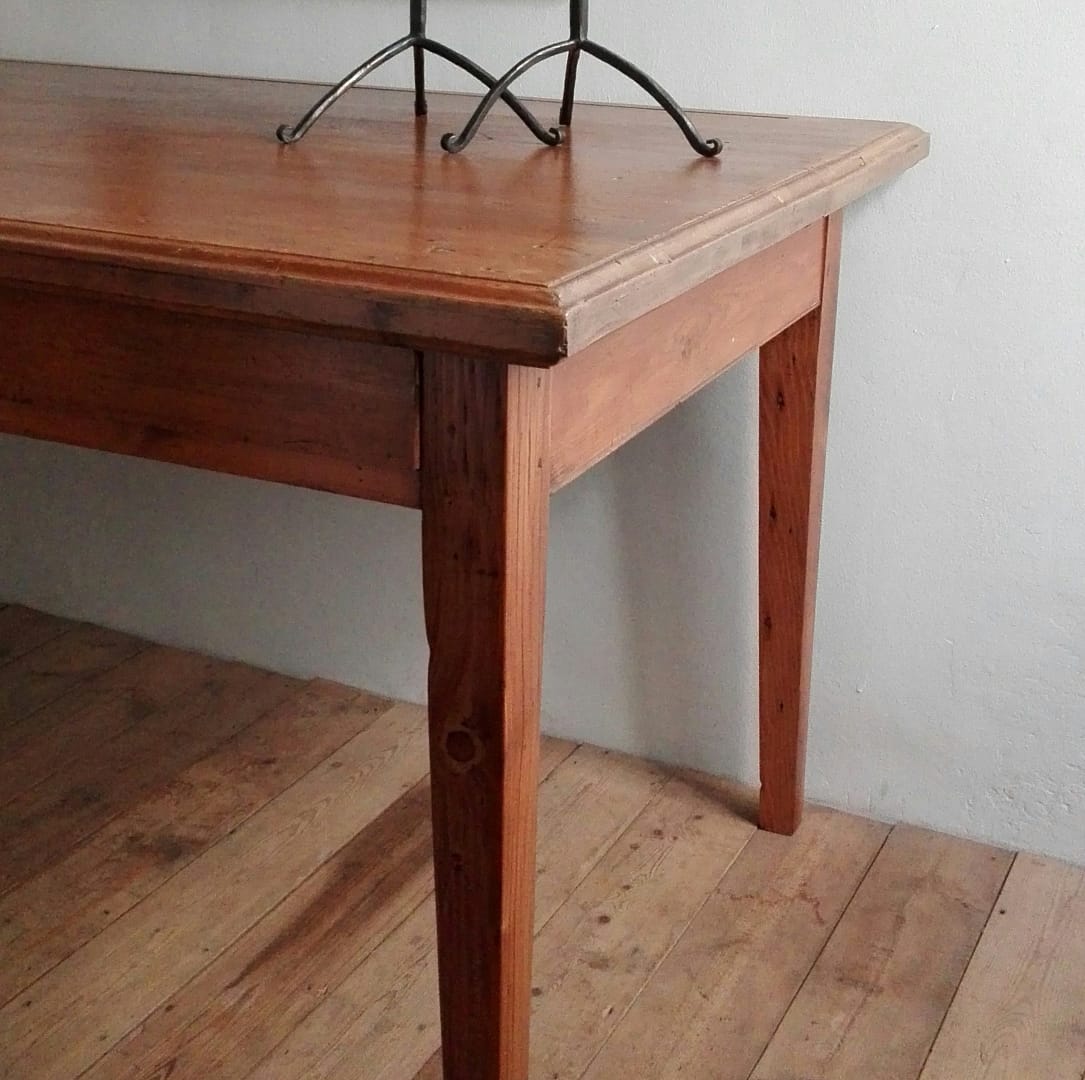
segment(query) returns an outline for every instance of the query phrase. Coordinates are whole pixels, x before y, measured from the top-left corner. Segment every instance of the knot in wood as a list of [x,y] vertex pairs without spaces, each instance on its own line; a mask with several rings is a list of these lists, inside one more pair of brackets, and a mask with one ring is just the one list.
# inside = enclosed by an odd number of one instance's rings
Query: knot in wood
[[467,772],[481,761],[484,755],[483,745],[477,733],[469,728],[462,726],[456,726],[447,730],[444,737],[444,750],[449,765],[456,772]]

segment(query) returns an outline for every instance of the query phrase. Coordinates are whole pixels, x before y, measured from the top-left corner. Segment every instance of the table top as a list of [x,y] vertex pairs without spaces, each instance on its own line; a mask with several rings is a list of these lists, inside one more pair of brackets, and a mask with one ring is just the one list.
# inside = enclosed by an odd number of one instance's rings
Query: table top
[[[567,145],[553,150],[541,145],[501,106],[468,150],[454,157],[439,149],[440,134],[461,127],[477,98],[432,94],[429,118],[415,119],[407,92],[367,89],[353,91],[299,144],[283,148],[273,137],[277,124],[295,119],[316,97],[311,85],[9,62],[0,67],[0,275],[36,273],[51,259],[85,270],[88,287],[105,288],[123,272],[173,276],[195,284],[185,302],[285,317],[297,312],[396,343],[453,348],[542,363],[556,361],[869,191],[926,156],[929,141],[922,131],[903,123],[724,113],[694,113],[703,133],[726,144],[719,159],[693,156],[670,120],[658,109],[579,105]],[[555,104],[533,105],[547,119]]]

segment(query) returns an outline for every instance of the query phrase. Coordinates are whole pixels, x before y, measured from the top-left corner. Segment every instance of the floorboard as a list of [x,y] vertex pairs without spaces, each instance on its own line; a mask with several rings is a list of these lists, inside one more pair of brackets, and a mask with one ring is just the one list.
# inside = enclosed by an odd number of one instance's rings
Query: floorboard
[[231,663],[212,673],[196,690],[150,713],[122,736],[101,745],[0,807],[0,849],[5,853],[0,869],[0,896],[58,861],[70,844],[89,836],[135,802],[147,796],[176,773],[298,691],[300,684],[295,680]]
[[876,1077],[880,1080],[916,1080],[1004,881],[1012,857],[1006,852],[914,828],[896,827],[879,854],[754,1071],[751,1080],[847,1080],[854,1077]]
[[80,624],[58,637],[32,649],[0,667],[0,749],[7,731],[19,726],[38,709],[60,698],[84,680],[109,669],[145,648],[145,644],[130,636],[114,631]]
[[241,1077],[297,1025],[424,900],[432,886],[428,780],[419,780],[327,859],[282,902],[272,908],[215,961],[165,999],[85,1074],[86,1080],[142,1080],[151,1076],[193,1080],[218,1076]]
[[34,713],[32,723],[22,724],[12,731],[0,757],[0,806],[58,773],[64,773],[93,757],[111,754],[114,739],[181,695],[192,691],[223,666],[221,661],[156,645],[89,679]]
[[640,1076],[661,1080],[746,1080],[885,840],[888,827],[858,818],[811,807],[799,832],[793,839],[764,832],[756,833],[585,1074],[589,1080],[625,1080]]
[[331,683],[315,682],[174,776],[165,785],[71,849],[61,860],[0,900],[0,948],[6,960],[0,971],[0,1005],[8,1000],[100,932],[237,827],[339,747],[372,723],[391,703]]
[[0,667],[73,629],[77,624],[61,618],[16,605],[0,607]]
[[713,786],[673,777],[608,852],[594,872],[570,895],[540,935],[535,962],[531,1068],[534,1076],[576,1077],[582,1074],[755,831],[748,818],[731,812],[727,785]]
[[1081,1080],[1085,1073],[1085,870],[1028,855],[1018,855],[922,1075],[922,1080],[1016,1080],[1025,1076],[1039,1080]]
[[397,705],[378,724],[364,731],[201,857],[0,1010],[0,1075],[20,1075],[51,1080],[77,1076],[151,1012],[219,956],[249,928],[425,774],[428,746],[421,710]]
[[[439,1046],[436,976],[435,917],[431,896],[299,1026],[262,1061],[250,1076],[280,1080],[366,1075],[389,1080],[409,1080]],[[581,748],[553,772],[540,791],[539,873],[535,915],[537,928],[545,925],[580,882],[592,873],[604,855],[664,784],[665,777],[657,767],[589,748]],[[571,820],[580,820],[581,827],[570,826]]]
[[[322,681],[305,683],[0,604],[0,1077],[23,1080],[441,1080],[425,712]],[[531,1080],[1005,1080],[1085,1080],[1085,870],[903,826],[895,828],[813,806],[792,839],[755,831],[753,794],[726,783],[584,746],[544,739],[540,796]]]

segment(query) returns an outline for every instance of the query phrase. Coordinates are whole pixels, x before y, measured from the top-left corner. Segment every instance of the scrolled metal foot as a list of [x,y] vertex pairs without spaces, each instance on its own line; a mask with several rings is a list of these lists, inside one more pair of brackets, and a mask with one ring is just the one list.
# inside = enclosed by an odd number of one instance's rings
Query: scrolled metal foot
[[[565,126],[571,123],[578,57],[581,52],[587,53],[616,69],[648,92],[676,123],[690,145],[696,152],[707,158],[718,156],[724,148],[719,139],[704,139],[692,121],[668,92],[650,76],[619,55],[591,40],[572,39],[546,46],[526,56],[497,81],[481,101],[460,133],[445,133],[440,144],[448,153],[459,153],[472,141],[486,117],[511,84],[532,67],[552,57],[564,54],[569,55],[560,122]],[[560,128],[550,128],[551,141],[539,135],[542,140],[556,146],[564,139]]]
[[352,71],[322,96],[294,127],[285,124],[279,127],[277,134],[278,140],[286,145],[299,141],[327,110],[349,90],[389,61],[408,49],[421,43],[415,34],[409,34],[380,50]]
[[585,40],[579,44],[582,50],[617,70],[636,83],[657,101],[660,106],[671,116],[692,148],[698,153],[707,158],[718,156],[724,147],[719,139],[704,140],[692,121],[671,95],[649,75],[621,56],[593,41]]
[[[547,145],[555,146],[562,142],[562,134],[556,128],[545,128],[529,109],[506,87],[499,95],[528,128],[537,139]],[[489,88],[492,94],[500,80],[462,54],[457,52],[438,42],[430,41],[427,49],[470,74]]]
[[[277,137],[281,143],[288,145],[300,141],[325,112],[348,91],[389,61],[409,49],[415,50],[416,64],[418,55],[428,52],[440,57],[471,75],[489,89],[489,95],[504,101],[539,140],[547,145],[556,145],[562,141],[561,133],[555,129],[545,127],[523,103],[505,86],[496,91],[500,80],[466,56],[433,39],[412,34],[398,40],[373,55],[323,95],[296,125],[283,124],[277,130]],[[416,115],[424,115],[426,107],[424,92],[416,83]]]
[[475,137],[482,124],[499,99],[504,101],[542,143],[552,146],[560,145],[565,137],[560,127],[544,127],[528,108],[509,89],[519,77],[538,64],[554,56],[568,55],[559,124],[565,127],[571,125],[580,53],[588,53],[638,84],[671,116],[694,151],[709,159],[723,151],[721,140],[703,138],[687,114],[661,85],[634,64],[588,37],[588,0],[570,0],[570,37],[531,52],[498,79],[462,54],[426,36],[426,0],[411,0],[411,32],[373,55],[323,95],[295,125],[283,124],[277,130],[277,139],[286,145],[299,141],[320,118],[345,93],[390,60],[410,49],[414,51],[415,115],[425,115],[427,107],[425,92],[425,52],[433,53],[465,71],[487,87],[487,92],[460,133],[448,132],[441,139],[441,146],[452,155],[461,152]]
[[[526,56],[506,72],[492,87],[479,103],[474,112],[460,133],[448,132],[441,138],[441,146],[449,153],[458,153],[472,141],[484,120],[496,103],[519,77],[538,64],[552,57],[571,52],[578,44],[573,41],[563,41],[545,46]],[[550,145],[559,145],[564,137],[559,128],[549,128]]]

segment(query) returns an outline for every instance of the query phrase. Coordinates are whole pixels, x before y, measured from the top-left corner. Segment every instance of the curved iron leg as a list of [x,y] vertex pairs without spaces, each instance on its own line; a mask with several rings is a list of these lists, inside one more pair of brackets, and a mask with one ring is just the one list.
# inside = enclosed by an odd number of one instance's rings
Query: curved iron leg
[[577,43],[577,47],[570,52],[566,67],[566,74],[559,120],[561,126],[571,126],[575,101],[575,91],[578,67],[581,53],[579,45],[589,37],[589,0],[570,0],[569,9],[570,28],[569,39]]
[[323,114],[352,87],[383,65],[409,48],[417,45],[421,42],[415,35],[409,34],[377,52],[333,87],[293,126],[282,124],[277,131],[277,138],[284,144],[293,143],[301,139]]
[[627,76],[653,97],[674,120],[693,149],[705,157],[715,157],[722,151],[723,145],[718,139],[704,140],[693,123],[667,91],[644,72],[614,52],[592,41],[585,40],[579,44],[583,50]]
[[563,126],[569,126],[572,122],[577,74],[581,51],[578,46],[570,52],[567,60],[566,73],[559,123]]
[[[561,133],[552,128],[546,128],[522,102],[507,88],[500,96],[503,100],[540,141],[548,145],[558,145],[562,140]],[[425,48],[463,70],[492,90],[497,84],[499,80],[467,57],[435,41],[426,40]]]
[[[280,141],[287,144],[299,141],[330,107],[350,89],[391,59],[410,48],[415,52],[416,93],[415,104],[416,115],[425,115],[426,105],[424,82],[419,82],[419,59],[428,51],[457,66],[491,89],[500,81],[469,58],[434,40],[409,35],[393,43],[370,58],[323,95],[295,126],[283,125],[276,132]],[[539,140],[548,145],[558,145],[562,140],[560,132],[544,127],[529,109],[506,87],[499,95]]]
[[425,82],[425,48],[417,43],[414,47],[415,112],[415,116],[425,116],[428,111]]
[[[569,52],[577,47],[577,42],[568,40],[546,46],[526,56],[502,76],[482,99],[460,134],[446,133],[441,140],[442,147],[450,153],[458,153],[472,141],[483,121],[499,99],[503,96],[513,82],[528,70],[546,59]],[[561,132],[556,128],[550,128],[555,144],[562,141]]]
[[425,78],[425,52],[422,44],[426,38],[427,0],[411,0],[410,9],[410,32],[417,42],[413,49],[415,101],[415,116],[424,116],[428,111]]

